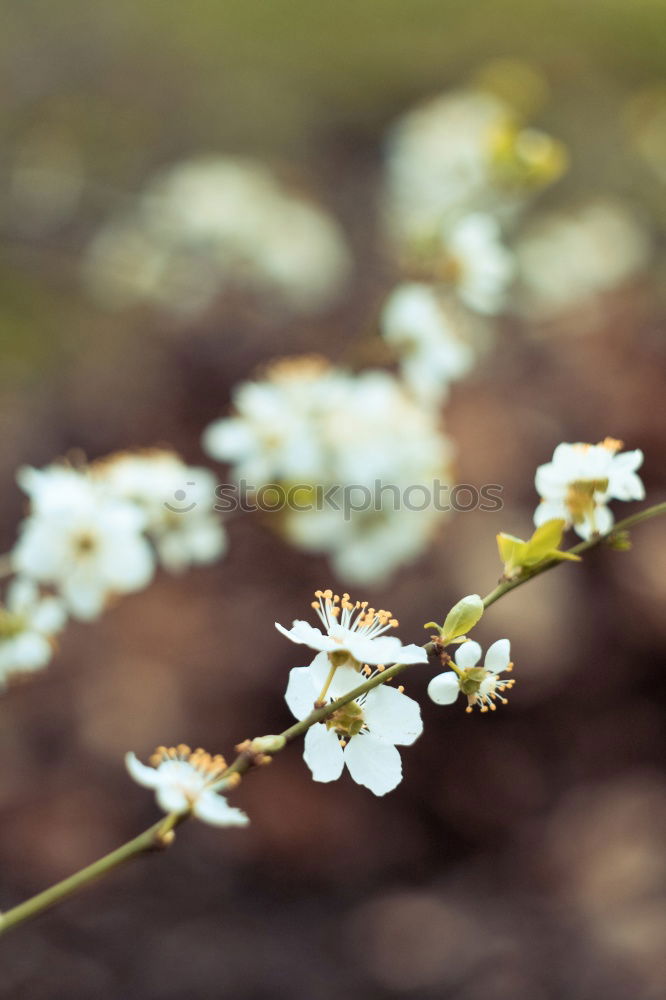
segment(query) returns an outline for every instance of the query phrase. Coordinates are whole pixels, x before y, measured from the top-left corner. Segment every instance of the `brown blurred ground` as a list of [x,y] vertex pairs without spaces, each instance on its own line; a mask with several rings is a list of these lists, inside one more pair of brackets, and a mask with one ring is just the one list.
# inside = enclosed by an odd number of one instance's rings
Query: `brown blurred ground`
[[[650,1000],[662,994],[664,916],[663,838],[666,802],[659,761],[663,669],[666,523],[652,522],[637,531],[631,553],[598,552],[511,595],[487,613],[479,639],[511,636],[518,682],[509,706],[489,718],[424,704],[426,735],[403,755],[406,781],[383,801],[344,778],[330,787],[312,783],[296,745],[243,785],[236,799],[253,817],[250,830],[222,832],[188,823],[168,856],[145,859],[1,942],[0,997],[30,1000],[187,1000],[232,997],[237,1000],[419,997],[470,1000]],[[226,408],[231,386],[273,355],[316,349],[337,358],[350,349],[387,288],[373,214],[384,124],[414,99],[453,82],[486,54],[530,52],[550,70],[561,98],[553,113],[567,140],[591,151],[575,177],[594,188],[596,152],[585,129],[622,89],[652,79],[653,4],[583,14],[572,2],[546,41],[525,5],[505,4],[509,23],[463,14],[459,5],[414,4],[409,24],[395,3],[354,8],[322,3],[320,17],[294,3],[231,5],[226,25],[214,4],[198,3],[179,16],[148,4],[90,11],[75,3],[61,16],[37,2],[10,6],[2,125],[8,150],[27,122],[55,119],[77,139],[101,181],[131,193],[158,164],[205,149],[262,152],[292,160],[343,222],[357,253],[357,279],[348,301],[326,320],[274,325],[254,307],[222,303],[198,323],[176,328],[146,312],[111,317],[96,311],[81,294],[72,260],[103,211],[91,203],[86,217],[50,237],[18,239],[8,226],[0,272],[3,325],[1,550],[10,547],[23,504],[12,478],[20,463],[42,464],[76,446],[93,458],[118,448],[168,442],[199,463],[199,430]],[[302,663],[272,627],[302,614],[312,589],[333,582],[325,564],[288,549],[250,518],[233,524],[231,554],[217,567],[167,579],[113,607],[95,626],[71,625],[50,670],[0,700],[1,905],[7,907],[105,852],[154,821],[154,802],[123,773],[122,754],[182,740],[226,752],[239,740],[289,724],[282,698],[288,668]],[[453,393],[446,421],[459,447],[459,482],[504,484],[505,511],[460,515],[432,552],[371,598],[399,614],[403,639],[419,641],[422,622],[440,614],[462,593],[490,590],[497,577],[495,532],[528,533],[534,501],[532,473],[560,440],[599,440],[609,434],[645,451],[648,502],[664,498],[666,355],[663,309],[647,276],[610,302],[604,322],[587,335],[538,338],[508,322],[479,370]],[[407,692],[424,696],[425,684],[415,671]],[[363,32],[367,61],[360,57],[356,30]]]

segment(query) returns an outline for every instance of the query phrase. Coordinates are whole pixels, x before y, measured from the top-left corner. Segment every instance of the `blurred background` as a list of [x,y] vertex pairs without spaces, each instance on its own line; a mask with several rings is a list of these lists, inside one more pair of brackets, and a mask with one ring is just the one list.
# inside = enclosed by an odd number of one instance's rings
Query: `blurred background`
[[[663,289],[666,156],[666,83],[663,76],[663,7],[657,0],[444,2],[252,0],[60,5],[26,0],[4,4],[0,78],[0,413],[3,429],[0,552],[11,549],[25,506],[14,472],[80,448],[90,460],[127,447],[166,445],[223,475],[200,446],[202,428],[229,411],[232,388],[274,357],[314,351],[344,364],[384,364],[372,338],[381,304],[402,274],[381,222],[387,128],[416,105],[484,77],[504,87],[506,59],[524,67],[515,100],[528,93],[539,126],[566,148],[568,168],[541,189],[512,239],[515,256],[533,225],[572,267],[541,299],[528,245],[512,303],[494,318],[477,366],[450,393],[445,412],[458,482],[503,484],[504,510],[456,514],[416,560],[360,595],[399,615],[402,641],[423,641],[422,622],[439,617],[464,593],[490,591],[500,574],[494,534],[530,535],[535,471],[560,441],[597,441],[611,435],[644,452],[648,503],[664,497],[666,354]],[[147,1000],[431,997],[467,1000],[646,1000],[660,996],[663,979],[665,794],[659,756],[663,669],[666,524],[655,519],[636,531],[631,552],[594,551],[581,566],[566,566],[497,603],[477,629],[482,644],[509,635],[518,682],[508,705],[490,717],[437,707],[424,699],[427,677],[411,672],[406,692],[422,701],[426,735],[402,755],[406,781],[379,800],[345,776],[333,785],[313,784],[297,744],[245,781],[235,798],[253,820],[243,832],[186,824],[169,854],[141,860],[2,941],[1,997]],[[234,743],[290,724],[282,698],[289,668],[306,661],[272,627],[303,615],[315,587],[349,587],[325,561],[291,547],[257,517],[230,522],[230,549],[223,561],[177,576],[161,573],[148,589],[117,601],[95,624],[70,623],[49,670],[9,689],[0,699],[2,905],[5,909],[117,846],[156,819],[153,797],[128,780],[121,758],[129,748],[145,759],[157,744],[183,742],[230,754]],[[147,258],[145,231],[124,240],[139,199],[174,165],[204,156],[252,157],[331,220],[341,281],[314,302],[264,289],[193,281],[202,268],[172,257],[157,279],[131,284]],[[586,264],[548,229],[601,197],[621,219],[594,244],[609,268],[568,294]],[[91,250],[119,219],[123,237],[110,255]],[[98,267],[111,258],[112,280]]]

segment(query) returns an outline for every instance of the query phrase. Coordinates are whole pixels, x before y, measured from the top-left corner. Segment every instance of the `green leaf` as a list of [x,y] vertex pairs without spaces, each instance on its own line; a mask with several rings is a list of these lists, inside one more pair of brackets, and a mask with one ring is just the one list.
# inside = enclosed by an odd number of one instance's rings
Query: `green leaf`
[[551,519],[538,527],[529,540],[525,541],[504,533],[497,534],[497,542],[500,556],[504,564],[504,575],[508,580],[519,576],[521,572],[532,568],[547,560],[581,561],[579,556],[559,550],[567,523],[562,519]]
[[446,618],[441,630],[442,639],[447,642],[465,634],[479,621],[483,614],[484,608],[482,598],[475,594],[463,598],[451,609]]
[[505,569],[505,575],[511,575],[515,568],[523,565],[525,556],[527,549],[527,543],[514,536],[503,533],[501,533],[496,536],[500,558],[504,565]]
[[565,527],[565,521],[561,519],[552,519],[539,526],[526,544],[527,550],[526,556],[529,563],[541,562],[551,552],[560,548]]

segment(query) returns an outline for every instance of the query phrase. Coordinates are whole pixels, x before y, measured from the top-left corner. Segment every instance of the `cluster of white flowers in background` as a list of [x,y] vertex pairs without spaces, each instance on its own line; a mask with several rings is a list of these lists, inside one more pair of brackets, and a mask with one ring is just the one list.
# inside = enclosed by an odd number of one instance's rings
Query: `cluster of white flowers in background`
[[651,249],[650,237],[646,229],[630,206],[616,199],[598,198],[571,211],[541,213],[529,219],[516,244],[520,286],[517,295],[518,308],[529,317],[549,319],[576,309],[588,302],[594,304],[599,296],[623,285],[647,265]]
[[449,484],[452,446],[440,427],[440,416],[430,408],[419,404],[392,374],[368,369],[355,375],[317,358],[298,357],[274,363],[261,379],[240,385],[234,394],[235,414],[210,424],[203,437],[204,448],[215,459],[231,463],[234,476],[257,488],[274,482],[286,486],[296,483],[312,489],[350,484],[373,493],[373,503],[366,509],[346,512],[330,504],[306,504],[307,489],[298,498],[302,510],[288,509],[274,522],[287,540],[303,550],[328,554],[338,574],[354,582],[377,582],[420,553],[432,538],[442,520],[443,512],[430,505],[424,510],[411,510],[395,500],[395,493],[383,495],[374,503],[375,483],[383,482],[400,491],[410,487],[430,489],[434,480]]
[[267,167],[250,159],[219,156],[179,163],[150,180],[135,204],[119,218],[112,219],[99,231],[88,250],[84,270],[87,285],[97,299],[110,306],[123,307],[142,302],[154,303],[176,313],[195,314],[203,310],[222,292],[232,286],[264,296],[288,311],[310,313],[330,306],[345,288],[351,269],[350,253],[340,227],[322,208],[286,188]]
[[[18,483],[30,499],[30,509],[19,529],[18,539],[10,555],[11,568],[16,575],[9,585],[0,612],[0,684],[12,676],[45,666],[51,657],[54,635],[61,630],[68,615],[87,622],[96,619],[114,596],[139,591],[151,581],[158,563],[171,572],[216,560],[226,550],[226,533],[218,515],[213,512],[215,479],[209,470],[187,466],[175,453],[163,450],[117,454],[88,465],[53,464],[43,469],[25,468],[18,471]],[[189,509],[184,515],[178,497],[186,484]]]

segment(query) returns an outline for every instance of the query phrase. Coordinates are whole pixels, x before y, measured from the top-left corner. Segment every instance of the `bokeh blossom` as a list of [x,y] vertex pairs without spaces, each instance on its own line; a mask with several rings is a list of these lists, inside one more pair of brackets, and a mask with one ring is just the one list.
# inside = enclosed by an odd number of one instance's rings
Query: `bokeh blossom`
[[51,658],[54,646],[53,638],[64,626],[67,616],[63,602],[53,596],[43,596],[34,582],[23,578],[14,578],[8,586],[4,601],[0,606],[0,688],[9,679],[17,675],[33,672],[46,666]]

